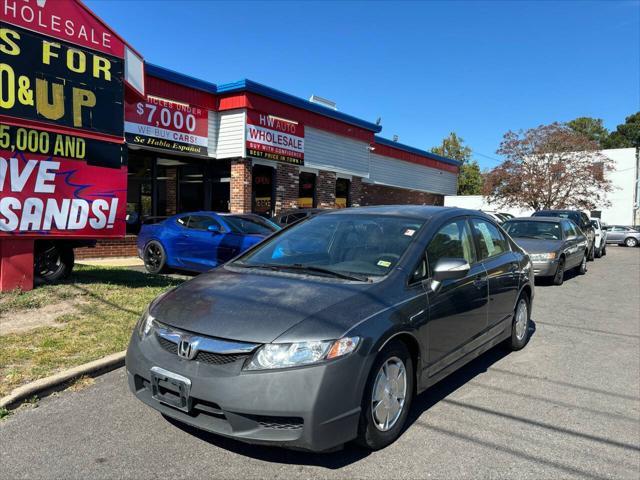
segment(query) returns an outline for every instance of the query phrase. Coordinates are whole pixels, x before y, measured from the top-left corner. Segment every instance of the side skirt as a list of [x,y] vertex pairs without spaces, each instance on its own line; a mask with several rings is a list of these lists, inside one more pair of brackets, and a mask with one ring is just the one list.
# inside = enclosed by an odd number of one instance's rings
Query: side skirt
[[[418,387],[418,394],[441,380],[479,356],[508,338],[511,334],[511,324],[512,318],[510,316],[475,339],[465,345],[458,351],[451,354],[450,356],[423,370]],[[451,357],[460,356],[457,360],[452,361]]]

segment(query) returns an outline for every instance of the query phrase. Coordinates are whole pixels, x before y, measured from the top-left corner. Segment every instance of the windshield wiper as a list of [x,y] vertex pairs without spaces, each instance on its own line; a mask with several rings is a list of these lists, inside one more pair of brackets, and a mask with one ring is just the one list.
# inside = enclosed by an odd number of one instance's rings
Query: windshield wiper
[[350,273],[341,272],[313,265],[297,264],[292,264],[288,265],[282,264],[267,264],[263,263],[257,264],[252,264],[235,262],[230,265],[246,268],[253,268],[266,269],[275,271],[290,270],[320,273],[338,278],[349,280],[361,281],[365,282],[370,280],[367,276]]
[[367,276],[337,271],[330,269],[314,265],[296,264],[290,265],[277,265],[285,269],[292,269],[296,270],[314,272],[326,274],[339,278],[350,280],[363,281],[369,281],[369,278]]

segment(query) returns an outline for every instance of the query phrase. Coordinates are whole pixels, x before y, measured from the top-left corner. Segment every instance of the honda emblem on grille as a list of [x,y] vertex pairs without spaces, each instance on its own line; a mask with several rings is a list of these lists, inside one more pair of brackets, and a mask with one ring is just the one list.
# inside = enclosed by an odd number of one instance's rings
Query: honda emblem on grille
[[192,342],[187,338],[182,338],[179,343],[177,352],[179,357],[191,360],[196,356],[197,350]]

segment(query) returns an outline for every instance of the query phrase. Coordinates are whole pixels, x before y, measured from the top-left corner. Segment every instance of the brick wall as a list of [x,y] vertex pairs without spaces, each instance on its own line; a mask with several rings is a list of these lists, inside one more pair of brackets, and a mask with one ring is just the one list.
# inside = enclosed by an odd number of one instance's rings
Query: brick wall
[[114,257],[137,256],[136,246],[137,236],[135,235],[127,235],[122,239],[110,239],[98,240],[97,244],[95,248],[78,248],[74,250],[76,259],[107,257]]
[[246,213],[251,212],[252,204],[252,163],[250,159],[236,159],[231,161],[230,197],[230,213]]
[[427,193],[418,191],[365,183],[362,183],[362,206],[371,205],[417,204],[418,205],[444,205],[444,195]]
[[276,184],[275,213],[277,216],[280,212],[296,208],[299,191],[299,170],[297,166],[284,163],[279,163],[276,170]]
[[335,208],[336,174],[332,172],[320,170],[317,177],[316,187],[317,208]]
[[177,213],[177,167],[167,167],[166,170],[166,215],[169,216],[173,215]]
[[358,207],[362,205],[363,184],[361,177],[357,177],[353,176],[350,183],[350,188],[349,195],[352,208],[353,207]]

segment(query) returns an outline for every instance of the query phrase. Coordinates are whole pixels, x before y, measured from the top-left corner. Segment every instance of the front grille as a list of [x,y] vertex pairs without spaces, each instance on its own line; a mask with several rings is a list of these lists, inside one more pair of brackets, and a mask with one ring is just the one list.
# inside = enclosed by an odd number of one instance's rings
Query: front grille
[[206,363],[217,365],[222,365],[232,363],[238,360],[246,358],[249,355],[243,354],[220,354],[208,352],[201,351],[196,354],[195,360],[200,361]]
[[[199,351],[193,360],[214,365],[226,365],[247,358],[248,354],[221,354],[203,351]],[[158,335],[155,336],[162,348],[171,353],[177,355],[178,345]]]
[[177,355],[177,351],[178,345],[162,337],[158,336],[156,336],[156,337],[162,348],[163,348],[169,352]]

